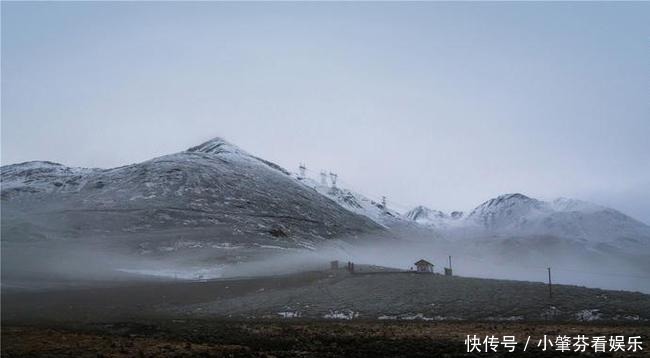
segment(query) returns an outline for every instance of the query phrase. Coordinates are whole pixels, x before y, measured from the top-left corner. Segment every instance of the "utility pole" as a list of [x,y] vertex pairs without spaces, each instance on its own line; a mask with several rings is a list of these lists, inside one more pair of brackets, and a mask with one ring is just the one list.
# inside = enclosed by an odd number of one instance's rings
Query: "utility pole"
[[548,272],[548,278],[549,294],[549,298],[552,298],[552,289],[551,272],[551,267],[549,267],[547,268]]
[[327,184],[327,173],[325,171],[321,171],[320,173],[321,179],[321,184],[324,186],[328,185]]
[[449,267],[444,269],[445,276],[452,276],[453,274],[452,268],[451,255],[449,257]]
[[306,167],[304,163],[300,163],[299,167],[300,179],[305,178]]

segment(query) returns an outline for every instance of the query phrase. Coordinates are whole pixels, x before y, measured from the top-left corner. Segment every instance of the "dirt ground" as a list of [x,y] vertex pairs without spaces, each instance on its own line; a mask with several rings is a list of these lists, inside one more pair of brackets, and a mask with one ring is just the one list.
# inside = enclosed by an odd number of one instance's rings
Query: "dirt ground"
[[106,287],[95,286],[83,288],[40,291],[2,291],[2,322],[51,321],[55,322],[76,321],[129,321],[134,319],[167,318],[266,319],[286,315],[304,318],[317,319],[346,315],[356,319],[416,319],[442,321],[448,320],[535,321],[545,320],[562,321],[590,320],[650,322],[650,295],[631,292],[602,290],[575,286],[555,285],[553,297],[549,298],[547,286],[542,283],[443,276],[439,275],[407,273],[358,274],[354,275],[315,271],[283,276],[232,279],[201,282],[174,281],[168,282],[135,282]]
[[[165,356],[182,357],[195,356],[218,357],[442,357],[469,356],[578,356],[576,352],[559,352],[551,347],[545,352],[532,343],[524,353],[523,347],[529,335],[534,343],[546,334],[550,336],[583,334],[587,336],[640,335],[645,343],[650,336],[650,327],[645,325],[559,324],[527,323],[444,322],[375,322],[278,321],[257,321],[253,322],[204,320],[167,320],[120,323],[68,324],[61,326],[5,326],[2,330],[2,357],[156,357]],[[514,353],[506,352],[501,346],[496,353],[467,353],[466,336],[475,334],[480,337],[514,335],[519,342]],[[650,356],[648,348],[636,353],[597,353],[597,357],[626,356]]]
[[[535,345],[546,334],[553,342],[557,336],[640,336],[643,352],[604,352],[592,356],[648,356],[650,337],[650,296],[639,293],[590,289],[582,287],[557,285],[553,299],[547,297],[547,287],[540,283],[410,274],[338,275],[329,272],[306,272],[294,275],[196,282],[131,282],[108,287],[93,285],[84,288],[35,291],[2,290],[2,357],[158,357],[163,356],[258,357],[423,357],[486,356],[573,356],[575,352],[558,352],[553,348],[543,351]],[[514,353],[507,352],[502,345],[496,352],[468,353],[465,341],[468,335],[483,339],[487,336],[515,336],[518,344]],[[575,314],[586,309],[598,309],[583,318]],[[554,315],[543,315],[552,306]],[[530,344],[524,353],[523,348],[529,336]]]

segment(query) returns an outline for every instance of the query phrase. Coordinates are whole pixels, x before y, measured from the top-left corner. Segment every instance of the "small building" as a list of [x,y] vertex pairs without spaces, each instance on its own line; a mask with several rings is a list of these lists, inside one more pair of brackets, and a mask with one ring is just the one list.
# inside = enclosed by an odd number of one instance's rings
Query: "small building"
[[334,260],[330,262],[330,270],[335,271],[337,271],[339,268],[339,262],[338,260]]
[[434,265],[431,263],[423,259],[419,260],[420,261],[415,262],[416,270],[417,272],[426,273],[433,273]]

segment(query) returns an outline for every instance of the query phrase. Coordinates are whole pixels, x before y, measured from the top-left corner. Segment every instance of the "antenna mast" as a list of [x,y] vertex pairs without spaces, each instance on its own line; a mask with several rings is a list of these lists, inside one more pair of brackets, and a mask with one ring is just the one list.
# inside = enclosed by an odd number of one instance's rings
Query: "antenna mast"
[[331,173],[329,173],[332,184],[332,187],[335,188],[336,186],[337,176],[339,176],[335,173],[329,172]]
[[306,167],[304,163],[300,163],[299,167],[299,171],[300,175],[299,177],[300,179],[305,178]]

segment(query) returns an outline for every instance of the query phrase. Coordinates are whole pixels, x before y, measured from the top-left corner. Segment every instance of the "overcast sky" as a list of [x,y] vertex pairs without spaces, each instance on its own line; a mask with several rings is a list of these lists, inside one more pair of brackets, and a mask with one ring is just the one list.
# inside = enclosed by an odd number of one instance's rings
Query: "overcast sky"
[[337,172],[343,183],[374,196],[387,195],[390,204],[399,207],[421,204],[443,210],[467,210],[496,195],[513,191],[544,199],[565,195],[611,206],[650,224],[650,3],[58,3],[2,3],[2,165],[31,160],[50,160],[72,166],[113,167],[179,151],[219,135],[252,153],[296,171],[299,161],[315,172],[325,169]]

